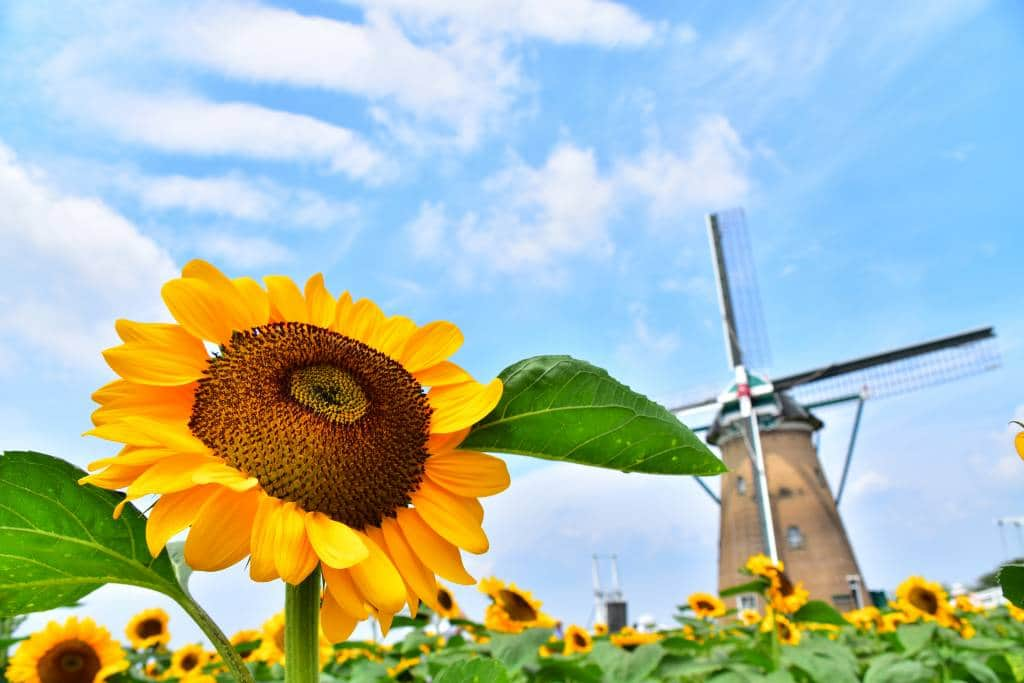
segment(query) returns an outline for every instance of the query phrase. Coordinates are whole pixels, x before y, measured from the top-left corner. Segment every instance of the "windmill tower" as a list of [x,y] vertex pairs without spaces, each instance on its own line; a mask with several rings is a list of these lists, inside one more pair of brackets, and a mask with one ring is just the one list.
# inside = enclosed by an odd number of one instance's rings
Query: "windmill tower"
[[[846,482],[865,400],[901,393],[998,367],[999,361],[990,327],[789,375],[770,381],[764,372],[770,361],[744,214],[740,209],[708,215],[708,228],[728,358],[734,381],[721,395],[672,409],[680,417],[715,406],[719,409],[712,424],[694,431],[705,431],[708,443],[718,446],[730,471],[721,477],[720,498],[702,480],[696,479],[720,507],[719,586],[722,590],[741,581],[738,572],[750,555],[762,553],[785,562],[787,573],[803,581],[812,599],[826,600],[842,610],[864,605],[868,592],[838,509]],[[818,458],[815,434],[824,424],[811,410],[856,401],[855,419],[837,492],[833,495]],[[748,606],[752,596],[740,596],[740,606]]]

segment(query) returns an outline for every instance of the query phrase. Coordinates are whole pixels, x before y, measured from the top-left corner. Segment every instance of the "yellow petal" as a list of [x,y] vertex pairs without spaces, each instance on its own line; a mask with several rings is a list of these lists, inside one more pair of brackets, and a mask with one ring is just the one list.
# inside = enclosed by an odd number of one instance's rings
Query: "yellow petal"
[[433,455],[437,455],[449,452],[457,448],[469,433],[470,426],[458,431],[444,434],[431,434],[428,439],[427,448],[428,452]]
[[83,477],[78,480],[79,485],[90,484],[102,488],[112,490],[122,488],[129,485],[148,469],[148,466],[123,466],[113,463],[100,472]]
[[172,537],[193,523],[201,507],[217,488],[212,486],[198,486],[186,490],[161,496],[151,510],[146,527],[146,537],[147,545],[152,556],[156,557]]
[[249,554],[251,530],[260,496],[258,491],[239,493],[220,487],[206,502],[199,511],[186,540],[184,551],[185,560],[192,568],[203,571],[219,571],[235,564]]
[[305,287],[305,296],[309,323],[325,328],[329,328],[334,320],[336,302],[334,298],[325,287],[323,275],[318,273],[309,278]]
[[379,325],[370,345],[393,359],[399,359],[409,339],[416,329],[415,323],[410,319],[404,316],[396,315],[385,320]]
[[431,426],[431,433],[445,433],[454,432],[473,425],[485,416],[497,405],[502,393],[502,381],[496,378],[490,383],[486,385],[475,382],[432,388],[427,396],[433,410]]
[[164,422],[146,418],[133,417],[114,423],[98,425],[84,434],[108,440],[121,442],[129,445],[166,448],[178,452],[209,453],[209,449],[189,431],[186,424]]
[[258,480],[245,474],[224,462],[205,464],[195,471],[192,478],[196,484],[216,484],[237,492],[248,491],[258,486]]
[[201,341],[180,325],[165,323],[152,323],[138,322],[125,319],[117,319],[115,323],[115,330],[123,342],[151,344],[186,351],[192,351],[203,356],[207,355]]
[[270,318],[270,305],[267,292],[261,287],[257,281],[249,277],[241,277],[231,280],[236,289],[240,294],[249,314],[249,318],[253,323],[253,327],[267,323]]
[[383,611],[375,613],[375,615],[381,629],[382,637],[387,635],[393,623],[394,613],[384,612]]
[[489,546],[487,538],[480,525],[481,521],[478,517],[479,504],[474,499],[458,496],[443,489],[427,479],[423,479],[419,490],[411,495],[411,500],[422,518],[441,536],[452,543],[470,552],[477,554],[485,552]]
[[168,309],[176,320],[192,334],[200,338],[220,344],[226,344],[230,339],[233,328],[225,304],[218,298],[215,290],[209,285],[201,280],[190,278],[180,278],[165,283],[161,290],[162,297]]
[[132,417],[141,417],[163,422],[172,422],[187,423],[191,414],[195,391],[197,384],[193,383],[177,386],[156,386],[136,384],[122,380],[117,381],[94,393],[92,399],[102,405],[91,415],[94,425],[120,421]]
[[350,571],[343,569],[335,569],[323,564],[322,571],[329,591],[339,606],[352,617],[358,620],[363,620],[369,615],[365,605],[365,600],[352,579]]
[[183,278],[198,279],[211,287],[223,305],[231,328],[235,330],[246,330],[266,323],[268,318],[268,306],[267,302],[250,301],[234,282],[218,269],[206,261],[195,259],[185,265],[182,270]]
[[250,577],[253,581],[264,582],[280,578],[275,565],[276,545],[276,529],[275,516],[282,502],[277,499],[265,494],[260,498],[253,522],[250,539],[251,560],[249,569]]
[[368,535],[360,533],[369,554],[366,560],[349,569],[353,581],[367,601],[377,609],[383,611],[398,612],[405,603],[405,586],[400,575],[384,551]]
[[112,370],[125,379],[138,384],[158,386],[176,386],[190,384],[201,378],[208,365],[208,358],[204,352],[201,357],[191,353],[183,353],[176,349],[147,343],[131,342],[107,349],[101,353]]
[[292,502],[286,502],[278,508],[274,518],[276,527],[275,542],[276,549],[275,566],[282,579],[293,585],[297,585],[303,581],[316,566],[318,559],[308,540],[305,528],[303,512]]
[[397,511],[397,521],[408,544],[427,568],[451,582],[463,585],[473,585],[476,580],[466,572],[457,548],[439,535],[424,521],[416,511],[410,508],[402,508]]
[[336,332],[343,333],[348,328],[353,307],[351,295],[347,290],[338,297],[335,306],[335,316],[330,327],[330,329]]
[[510,483],[510,478],[506,464],[502,459],[487,454],[471,451],[451,451],[429,457],[425,464],[426,472],[430,479],[450,491],[460,496],[473,497],[494,495],[506,489]]
[[401,361],[403,366],[411,373],[433,366],[445,360],[455,353],[462,344],[464,338],[458,327],[448,321],[437,321],[428,324],[415,331],[406,344]]
[[321,627],[325,636],[332,644],[344,641],[350,636],[358,622],[341,608],[329,592],[324,593],[320,614]]
[[213,456],[191,453],[185,453],[164,459],[151,466],[129,485],[126,492],[128,501],[149,494],[170,493],[190,488],[197,483],[192,479],[195,471],[206,465],[222,463],[219,459]]
[[155,448],[126,446],[117,456],[103,459],[89,463],[88,467],[90,471],[111,465],[132,466],[149,466],[166,458],[174,456],[177,452],[162,448]]
[[376,334],[376,332],[384,317],[381,311],[373,301],[364,298],[354,304],[350,315],[347,328],[339,331],[343,334],[357,340],[368,344]]
[[436,599],[437,591],[436,580],[433,573],[429,571],[417,557],[406,540],[396,520],[391,518],[385,518],[382,522],[381,528],[387,551],[409,588],[425,603],[437,611]]
[[412,373],[416,379],[422,386],[435,387],[466,383],[474,381],[471,375],[458,365],[449,361],[444,361]]
[[300,290],[293,280],[287,276],[271,275],[263,278],[268,290],[272,311],[276,321],[297,322],[308,322],[308,314],[305,300]]
[[325,514],[318,512],[308,512],[305,516],[305,525],[308,538],[321,562],[331,567],[348,568],[366,559],[369,553],[358,534],[345,524],[333,520]]

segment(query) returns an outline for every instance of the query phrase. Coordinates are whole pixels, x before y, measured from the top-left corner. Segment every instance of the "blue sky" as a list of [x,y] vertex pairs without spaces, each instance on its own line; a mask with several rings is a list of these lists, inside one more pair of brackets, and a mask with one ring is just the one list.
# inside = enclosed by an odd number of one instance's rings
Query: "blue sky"
[[[191,257],[209,258],[231,274],[325,274],[329,287],[373,298],[389,312],[458,322],[468,339],[457,358],[479,377],[492,376],[520,357],[565,352],[601,365],[638,390],[667,403],[718,391],[728,380],[702,215],[736,205],[746,207],[776,372],[782,374],[988,324],[998,329],[1002,369],[906,396],[869,403],[842,512],[868,584],[890,589],[911,572],[946,581],[968,581],[1003,559],[993,518],[1020,513],[1024,466],[1012,452],[1009,419],[1024,417],[1021,292],[1020,113],[1024,97],[1024,13],[1016,3],[690,3],[383,1],[264,3],[230,2],[132,3],[0,4],[0,304],[0,447],[43,450],[84,465],[110,448],[77,436],[89,426],[90,392],[110,377],[98,352],[114,343],[114,318],[163,319],[158,286]],[[666,619],[690,591],[714,588],[718,513],[693,482],[510,459],[513,488],[486,503],[492,551],[470,565],[530,587],[559,617],[583,622],[590,611],[590,553],[617,552],[632,612]],[[194,590],[229,631],[259,623],[274,612],[282,592],[230,572],[193,578]],[[133,610],[161,599],[111,587],[90,597],[85,608],[119,632]],[[848,407],[823,410],[822,461],[836,482],[853,412]],[[183,614],[174,612],[176,644],[197,637]],[[477,610],[482,603],[465,589],[457,594]]]

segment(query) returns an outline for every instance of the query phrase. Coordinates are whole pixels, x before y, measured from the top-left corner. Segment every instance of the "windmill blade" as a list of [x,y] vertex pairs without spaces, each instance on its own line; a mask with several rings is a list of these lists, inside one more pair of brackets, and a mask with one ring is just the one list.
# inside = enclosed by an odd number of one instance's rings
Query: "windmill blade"
[[740,365],[763,371],[770,365],[770,354],[751,248],[743,210],[738,208],[707,215],[707,220],[728,356],[731,368]]
[[989,327],[975,330],[848,361],[829,365],[773,380],[776,391],[790,391],[801,403],[822,405],[864,395],[873,399],[895,395],[979,373],[999,367],[1000,361],[993,328]]

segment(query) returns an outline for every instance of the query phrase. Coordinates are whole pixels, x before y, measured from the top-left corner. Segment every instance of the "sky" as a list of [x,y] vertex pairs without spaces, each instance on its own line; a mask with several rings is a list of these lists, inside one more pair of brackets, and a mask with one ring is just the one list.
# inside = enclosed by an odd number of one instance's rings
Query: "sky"
[[[1024,418],[1020,174],[1024,87],[1024,11],[1019,3],[962,0],[918,2],[622,3],[603,0],[379,0],[148,3],[0,3],[0,424],[0,448],[42,450],[80,465],[112,453],[111,445],[79,436],[90,427],[90,392],[112,378],[99,353],[115,343],[114,319],[166,320],[159,287],[191,258],[207,258],[232,275],[324,273],[330,289],[373,298],[390,314],[455,321],[467,339],[456,360],[482,379],[529,355],[564,352],[601,366],[635,389],[667,404],[716,393],[730,382],[704,225],[705,213],[741,205],[746,211],[773,365],[779,375],[986,325],[995,326],[1003,365],[998,370],[909,394],[868,402],[841,511],[868,586],[891,590],[910,573],[965,584],[1024,547],[1024,539],[1010,535],[1004,552],[994,518],[1023,514],[1024,465],[1013,452],[1011,419]],[[616,553],[630,613],[666,621],[690,592],[716,588],[717,508],[694,482],[508,457],[514,483],[506,493],[484,501],[491,551],[466,561],[477,576],[495,574],[533,591],[549,611],[569,622],[587,623],[592,605],[591,554]],[[252,584],[238,568],[192,577],[192,591],[228,632],[257,625],[281,608],[282,586]],[[131,613],[151,604],[169,608],[175,646],[200,638],[198,630],[161,595],[108,586],[78,607],[120,634]],[[822,409],[821,460],[835,486],[854,415],[852,405]],[[478,617],[484,602],[470,587],[455,594]],[[31,616],[26,633],[67,610]]]

